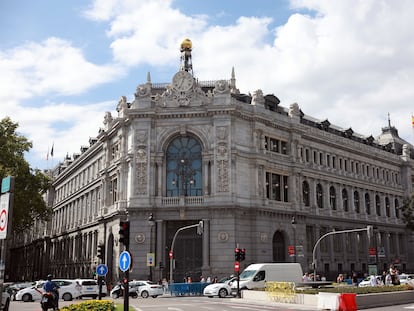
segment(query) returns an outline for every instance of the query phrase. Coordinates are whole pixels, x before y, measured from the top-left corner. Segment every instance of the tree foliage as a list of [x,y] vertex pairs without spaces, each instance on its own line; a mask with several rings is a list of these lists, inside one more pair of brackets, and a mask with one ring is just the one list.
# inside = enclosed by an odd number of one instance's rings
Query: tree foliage
[[406,227],[411,230],[414,231],[414,194],[411,198],[407,197],[408,198],[404,199],[403,204],[401,207],[401,209],[403,220],[406,224]]
[[37,169],[32,169],[29,164],[24,158],[24,153],[29,151],[32,147],[32,143],[17,132],[18,124],[13,122],[9,117],[0,120],[0,179],[10,175],[15,177],[15,183],[12,227],[14,231],[19,231],[31,227],[36,219],[47,220],[51,213],[51,209],[48,208],[42,196],[50,188],[50,179],[41,171]]

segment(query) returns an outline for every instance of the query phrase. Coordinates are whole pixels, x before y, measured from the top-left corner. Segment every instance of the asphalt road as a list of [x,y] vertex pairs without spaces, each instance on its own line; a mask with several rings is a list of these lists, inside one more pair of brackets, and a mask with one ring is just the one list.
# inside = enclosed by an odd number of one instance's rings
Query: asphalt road
[[[272,310],[276,311],[297,310],[317,310],[317,309],[299,305],[269,303],[265,304],[234,298],[226,298],[190,297],[167,297],[150,298],[146,299],[140,298],[134,299],[130,298],[129,302],[129,306],[134,308],[135,311],[218,311],[268,311]],[[27,302],[13,301],[10,306],[10,311],[41,311],[40,302]],[[407,311],[414,310],[414,301],[413,304],[401,305],[378,308],[365,309],[371,311]],[[77,301],[68,302],[60,301],[60,307],[77,302]],[[123,303],[123,298],[114,300],[118,303]]]

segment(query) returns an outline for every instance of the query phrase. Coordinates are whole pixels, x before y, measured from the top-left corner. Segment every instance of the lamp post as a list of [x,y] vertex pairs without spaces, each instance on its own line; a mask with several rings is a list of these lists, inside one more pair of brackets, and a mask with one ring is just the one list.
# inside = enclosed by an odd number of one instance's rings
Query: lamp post
[[[153,235],[152,233],[154,225],[155,227],[155,222],[154,218],[153,213],[150,213],[150,214],[148,218],[148,223],[150,227],[150,244],[149,251],[151,255],[152,253]],[[152,282],[152,266],[150,263],[149,268],[149,278]],[[154,259],[152,265],[155,261],[155,257]]]
[[[177,179],[173,179],[172,181],[172,185],[174,185],[178,188],[179,196],[186,196],[190,194],[191,196],[191,186],[194,186],[195,184],[194,176],[196,172],[195,171],[191,166],[191,162],[188,158],[182,157],[177,162],[177,167],[174,171],[175,174]],[[189,193],[188,192],[188,188],[189,186],[190,193]]]
[[294,252],[294,261],[296,264],[296,221],[295,216],[292,216],[291,222],[293,230],[294,238],[293,242],[294,242],[293,248]]

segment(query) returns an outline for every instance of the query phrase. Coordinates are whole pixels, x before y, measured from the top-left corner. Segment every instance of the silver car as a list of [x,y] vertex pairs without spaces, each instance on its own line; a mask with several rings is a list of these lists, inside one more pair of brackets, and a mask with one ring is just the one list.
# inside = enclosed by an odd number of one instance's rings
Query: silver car
[[159,297],[157,296],[163,295],[163,287],[157,283],[156,282],[139,280],[133,280],[128,283],[132,287],[137,288],[138,296],[140,296],[143,298],[147,298],[150,296],[154,298]]

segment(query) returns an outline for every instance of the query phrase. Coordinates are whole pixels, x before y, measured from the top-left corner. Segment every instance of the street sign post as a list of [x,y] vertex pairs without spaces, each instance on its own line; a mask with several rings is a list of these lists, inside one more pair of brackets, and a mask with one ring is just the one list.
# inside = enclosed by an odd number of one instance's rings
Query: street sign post
[[96,271],[96,272],[98,276],[98,284],[99,288],[98,297],[100,301],[102,297],[102,282],[104,277],[108,272],[108,268],[105,264],[101,264],[97,266]]
[[129,270],[131,263],[131,256],[129,252],[128,251],[124,251],[120,254],[119,261],[119,267],[121,271],[125,272],[128,270]]
[[98,276],[106,276],[106,275],[108,272],[108,267],[104,264],[99,264],[96,269],[96,272]]

